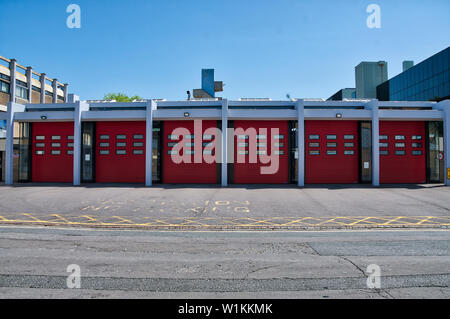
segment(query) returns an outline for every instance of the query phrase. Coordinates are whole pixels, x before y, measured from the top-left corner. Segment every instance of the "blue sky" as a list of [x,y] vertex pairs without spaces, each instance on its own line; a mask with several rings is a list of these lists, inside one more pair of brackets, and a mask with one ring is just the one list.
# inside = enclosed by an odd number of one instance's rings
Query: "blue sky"
[[[450,0],[389,0],[383,1],[341,0],[337,1],[309,0],[188,0],[70,0],[0,0],[0,55],[17,59],[19,63],[33,66],[36,71],[70,84],[70,92],[78,94],[82,99],[101,99],[105,93],[118,92],[150,98],[185,99],[187,90],[200,87],[201,68],[215,68],[216,80],[225,81],[225,91],[217,95],[233,99],[244,97],[269,97],[273,99],[286,99],[287,92],[293,97],[316,97],[327,98],[341,88],[354,86],[354,67],[361,61],[388,61],[389,78],[401,72],[401,62],[409,58],[417,63],[447,47],[450,42]],[[73,2],[81,7],[81,29],[68,29],[66,7]],[[381,29],[368,29],[366,7],[373,2],[381,7]]]

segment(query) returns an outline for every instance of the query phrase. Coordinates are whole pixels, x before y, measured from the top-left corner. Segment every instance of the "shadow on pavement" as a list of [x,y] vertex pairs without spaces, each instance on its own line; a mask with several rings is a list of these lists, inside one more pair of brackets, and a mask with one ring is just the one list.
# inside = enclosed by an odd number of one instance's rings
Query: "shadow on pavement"
[[[265,189],[326,189],[331,190],[354,189],[417,189],[436,188],[447,187],[441,183],[437,183],[435,184],[385,184],[379,187],[375,187],[370,184],[309,184],[302,188],[298,188],[296,184],[232,184],[224,188],[254,190]],[[218,189],[223,188],[218,184],[162,184],[156,183],[150,188],[175,189],[193,189],[216,188]],[[80,187],[96,189],[97,188],[148,188],[143,184],[113,183],[84,183]],[[78,187],[73,185],[70,183],[16,183],[12,185],[6,185],[1,182],[0,187],[12,187],[16,188],[35,187]]]

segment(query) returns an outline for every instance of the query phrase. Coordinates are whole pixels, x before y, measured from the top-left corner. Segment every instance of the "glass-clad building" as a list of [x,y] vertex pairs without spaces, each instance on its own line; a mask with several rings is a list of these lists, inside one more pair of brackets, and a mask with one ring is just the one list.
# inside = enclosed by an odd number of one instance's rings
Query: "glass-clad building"
[[449,47],[414,66],[385,82],[381,84],[377,87],[377,98],[382,101],[440,101],[450,98],[450,47]]

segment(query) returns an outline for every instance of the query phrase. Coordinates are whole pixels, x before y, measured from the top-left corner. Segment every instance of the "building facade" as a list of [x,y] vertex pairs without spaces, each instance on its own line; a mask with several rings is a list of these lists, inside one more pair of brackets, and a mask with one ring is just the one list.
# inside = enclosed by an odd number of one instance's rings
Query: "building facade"
[[388,71],[387,62],[383,61],[379,61],[377,62],[362,62],[355,67],[355,78],[356,94],[356,98],[361,99],[373,99],[377,98],[377,86],[384,82],[388,79]]
[[[18,123],[20,130],[19,176],[23,182],[65,182],[77,185],[90,182],[105,183],[139,183],[149,186],[155,183],[200,183],[226,186],[232,184],[285,184],[294,183],[300,186],[311,184],[344,184],[367,183],[374,184],[443,182],[450,186],[450,162],[445,154],[450,154],[450,101],[432,102],[402,102],[370,100],[337,101],[299,100],[286,101],[217,99],[180,101],[152,100],[128,103],[116,103],[79,101],[72,94],[66,104],[17,104],[10,101],[6,117],[8,129]],[[13,184],[13,132],[7,129],[6,154],[6,184]],[[443,130],[436,130],[441,125]]]
[[[12,102],[20,104],[35,103],[45,104],[46,103],[67,103],[68,95],[68,84],[59,83],[57,79],[48,78],[45,73],[38,73],[31,66],[26,67],[20,64],[14,59],[10,59],[0,56],[0,114],[6,115],[8,102]],[[1,133],[6,128],[6,121],[0,119],[0,180],[4,181],[4,172],[5,140]],[[14,158],[14,180],[19,181],[19,143],[17,137],[14,142],[14,147],[15,151]],[[13,128],[15,138],[20,135],[18,123]]]
[[340,90],[326,100],[341,101],[345,99],[356,99],[356,88],[345,88]]
[[414,66],[408,65],[405,71],[377,86],[377,99],[385,101],[440,101],[450,98],[450,46],[427,59]]

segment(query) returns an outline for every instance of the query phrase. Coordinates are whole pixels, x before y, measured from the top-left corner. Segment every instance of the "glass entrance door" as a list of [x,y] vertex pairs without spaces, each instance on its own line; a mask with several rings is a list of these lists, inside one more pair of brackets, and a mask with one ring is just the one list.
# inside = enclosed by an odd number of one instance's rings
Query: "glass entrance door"
[[372,123],[367,121],[361,121],[360,124],[360,179],[362,183],[368,183],[372,182]]
[[443,122],[429,122],[427,126],[427,146],[428,150],[427,159],[427,176],[429,182],[443,182],[444,178],[444,149],[443,126]]
[[289,150],[290,182],[293,183],[297,183],[298,179],[298,151],[299,153],[298,146],[297,134],[298,126],[298,122],[296,121],[293,121],[289,122]]
[[152,181],[157,183],[162,181],[161,180],[161,148],[162,142],[161,144],[162,131],[161,133],[162,127],[161,122],[157,121],[158,122],[153,122],[152,145]]

